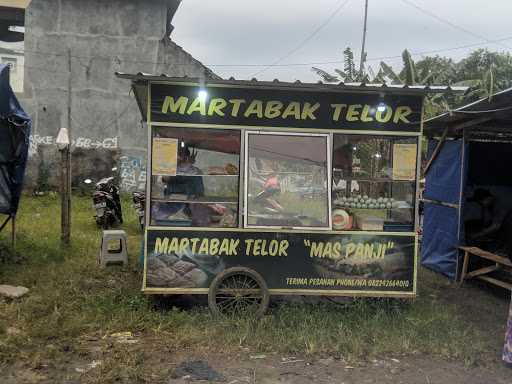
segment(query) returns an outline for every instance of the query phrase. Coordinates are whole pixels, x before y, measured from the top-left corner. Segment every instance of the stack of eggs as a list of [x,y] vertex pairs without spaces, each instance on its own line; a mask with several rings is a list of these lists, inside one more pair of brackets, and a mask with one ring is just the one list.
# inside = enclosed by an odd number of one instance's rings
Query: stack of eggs
[[367,209],[391,209],[393,205],[394,199],[392,198],[380,197],[376,199],[368,197],[367,194],[363,196],[343,197],[336,199],[335,204],[340,207],[346,208]]

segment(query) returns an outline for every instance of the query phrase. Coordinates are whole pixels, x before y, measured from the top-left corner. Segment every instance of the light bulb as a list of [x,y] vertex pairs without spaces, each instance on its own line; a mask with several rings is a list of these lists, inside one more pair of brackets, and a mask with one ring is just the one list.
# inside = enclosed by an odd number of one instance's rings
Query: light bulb
[[202,89],[200,91],[199,89],[198,96],[200,100],[205,100],[207,98],[208,94],[208,92],[206,90]]

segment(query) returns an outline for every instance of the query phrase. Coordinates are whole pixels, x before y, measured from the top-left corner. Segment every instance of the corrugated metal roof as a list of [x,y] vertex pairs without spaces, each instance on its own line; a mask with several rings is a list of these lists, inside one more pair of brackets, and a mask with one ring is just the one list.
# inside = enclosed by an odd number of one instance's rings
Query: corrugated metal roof
[[166,74],[157,75],[145,73],[129,74],[120,72],[116,72],[117,77],[130,80],[134,82],[164,81],[171,82],[195,83],[213,85],[217,84],[222,85],[268,87],[292,88],[296,89],[298,88],[321,91],[341,91],[366,92],[385,91],[389,93],[412,94],[421,95],[429,93],[452,92],[462,92],[467,90],[468,87],[431,85],[415,85],[411,86],[382,83],[371,83],[353,82],[347,83],[341,82],[336,84],[319,82],[314,83],[302,82],[298,80],[294,82],[287,82],[276,79],[269,81],[260,81],[255,78],[248,80],[238,80],[232,77],[226,80],[220,79],[205,79],[189,77],[173,77]]
[[489,96],[429,119],[424,122],[424,131],[426,135],[431,136],[439,135],[448,127],[448,136],[460,136],[462,133],[462,129],[471,127],[471,131],[482,131],[495,132],[512,131],[512,87]]

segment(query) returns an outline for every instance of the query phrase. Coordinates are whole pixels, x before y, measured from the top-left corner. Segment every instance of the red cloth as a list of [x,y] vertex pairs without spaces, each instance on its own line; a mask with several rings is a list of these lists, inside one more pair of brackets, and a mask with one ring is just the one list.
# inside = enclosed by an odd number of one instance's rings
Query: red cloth
[[278,180],[277,176],[273,175],[275,176],[270,176],[266,181],[264,185],[264,189],[275,188],[279,188],[280,186],[279,180]]

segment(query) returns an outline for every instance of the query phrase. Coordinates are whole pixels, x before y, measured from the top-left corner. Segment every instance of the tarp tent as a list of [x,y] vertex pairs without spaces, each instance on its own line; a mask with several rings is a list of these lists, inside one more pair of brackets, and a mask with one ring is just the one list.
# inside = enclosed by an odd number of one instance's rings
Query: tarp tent
[[[463,234],[459,225],[459,211],[457,207],[460,197],[461,183],[462,179],[463,140],[455,140],[445,143],[425,179],[423,233],[422,246],[422,264],[453,279],[456,278],[458,267],[458,251],[456,247],[461,241]],[[432,139],[429,143],[429,156],[432,155],[439,142]]]
[[421,255],[421,262],[424,266],[441,273],[452,279],[457,279],[461,268],[460,260],[461,256],[457,247],[465,244],[464,231],[464,220],[471,216],[474,203],[468,203],[467,199],[476,188],[484,187],[489,190],[503,202],[503,209],[512,208],[512,125],[512,88],[495,94],[490,98],[483,99],[426,121],[424,127],[424,133],[429,139],[428,162],[425,181],[423,235]]
[[[0,65],[0,214],[8,215],[8,217],[14,217],[17,211],[21,192],[26,164],[28,156],[29,140],[31,125],[31,120],[21,107],[16,97],[9,84],[9,68],[5,65]],[[3,227],[7,221],[5,221]]]

